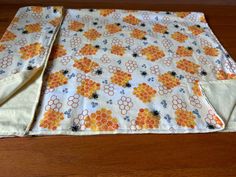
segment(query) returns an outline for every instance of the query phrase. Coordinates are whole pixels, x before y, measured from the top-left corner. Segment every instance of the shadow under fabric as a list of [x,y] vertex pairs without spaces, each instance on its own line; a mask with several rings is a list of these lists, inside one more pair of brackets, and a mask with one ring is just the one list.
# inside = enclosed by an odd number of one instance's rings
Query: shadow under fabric
[[[38,55],[26,60],[21,59],[18,55],[19,50],[16,46],[13,50],[13,63],[20,60],[24,61],[22,65],[28,66],[32,58],[36,61],[36,65],[32,68],[29,69],[25,68],[17,68],[17,66],[13,66],[5,71],[8,75],[0,79],[0,136],[23,136],[29,131],[35,112],[39,100],[42,83],[42,78],[52,46],[62,20],[62,7],[25,7],[19,9],[14,19],[3,36],[4,40],[1,40],[1,45],[12,44],[12,40],[19,40],[27,35],[29,36],[25,45],[24,46],[37,43],[42,45],[41,46],[44,50],[40,57]],[[28,29],[27,34],[18,31],[17,27],[22,27]],[[6,33],[15,35],[17,39],[6,39]],[[2,58],[6,53],[0,53]],[[18,71],[15,73],[11,72],[16,70]],[[32,40],[36,37],[36,41]],[[10,69],[11,73],[7,73]],[[32,24],[28,25],[29,21]]]

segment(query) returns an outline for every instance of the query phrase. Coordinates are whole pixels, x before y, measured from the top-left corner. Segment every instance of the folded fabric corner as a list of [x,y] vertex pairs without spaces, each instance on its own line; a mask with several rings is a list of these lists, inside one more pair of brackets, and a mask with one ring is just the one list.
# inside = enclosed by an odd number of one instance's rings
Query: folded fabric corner
[[29,129],[34,116],[40,95],[43,75],[51,49],[51,48],[59,27],[63,18],[62,7],[47,7],[32,6],[20,8],[0,41],[0,87],[0,136],[22,136],[26,134]]

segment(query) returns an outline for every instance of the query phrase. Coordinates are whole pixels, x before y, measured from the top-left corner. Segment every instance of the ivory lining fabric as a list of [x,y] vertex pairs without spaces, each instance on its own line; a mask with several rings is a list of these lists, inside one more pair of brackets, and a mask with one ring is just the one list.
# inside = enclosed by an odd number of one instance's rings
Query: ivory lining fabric
[[183,12],[143,11],[108,9],[70,9],[66,10],[63,22],[62,7],[24,7],[19,10],[0,42],[0,136],[51,135],[57,134],[82,135],[128,133],[199,133],[221,131],[236,131],[236,104],[236,65],[234,61],[220,43],[206,22],[204,14],[200,12]]

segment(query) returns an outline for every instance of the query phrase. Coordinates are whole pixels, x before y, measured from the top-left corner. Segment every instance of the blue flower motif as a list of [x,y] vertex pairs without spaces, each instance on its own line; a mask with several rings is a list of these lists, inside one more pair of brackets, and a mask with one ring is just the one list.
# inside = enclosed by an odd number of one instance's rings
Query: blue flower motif
[[97,102],[96,102],[91,102],[92,107],[94,108],[99,105],[98,104]]
[[179,92],[185,93],[185,91],[182,87],[181,89],[180,87]]
[[120,92],[120,94],[125,94],[125,91],[122,89]]
[[149,83],[150,82],[153,82],[154,80],[154,78],[152,77],[150,78],[148,78]]
[[107,44],[107,39],[103,40],[103,43],[106,44]]
[[72,79],[70,78],[75,77],[75,75],[73,72],[70,76],[69,74],[69,79]]
[[113,104],[112,100],[111,99],[107,101],[107,104]]
[[125,116],[124,119],[125,120],[129,122],[130,121],[130,117],[129,116]]
[[0,74],[2,74],[6,72],[4,70],[0,70]]
[[198,118],[202,118],[201,117],[198,110],[196,109],[192,111],[194,115],[195,114]]
[[168,114],[163,118],[169,123],[170,123],[172,118],[171,118],[169,114]]
[[164,108],[168,107],[167,106],[167,104],[166,100],[162,100],[161,103]]
[[67,118],[71,118],[71,115],[72,109],[69,109],[63,113],[67,116]]
[[64,88],[62,91],[65,93],[68,93],[68,88]]
[[118,60],[117,63],[120,64],[121,64],[121,60]]
[[106,80],[102,81],[102,83],[107,84],[108,82],[109,81]]

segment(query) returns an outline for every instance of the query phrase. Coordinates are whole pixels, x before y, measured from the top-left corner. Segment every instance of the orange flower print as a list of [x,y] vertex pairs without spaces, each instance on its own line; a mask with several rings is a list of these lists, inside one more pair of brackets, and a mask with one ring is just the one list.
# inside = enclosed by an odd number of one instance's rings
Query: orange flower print
[[80,49],[79,53],[81,53],[83,55],[95,55],[99,47],[100,46],[93,46],[90,44],[86,44]]
[[101,35],[98,31],[94,29],[89,29],[91,30],[86,31],[84,34],[85,37],[90,40],[94,40],[98,39]]
[[167,33],[167,29],[168,31],[167,26],[159,24],[155,24],[154,26],[153,24],[153,31],[159,33],[163,33],[161,34]]
[[219,71],[217,71],[216,76],[218,80],[225,80],[232,79],[236,79],[236,74],[232,73],[226,73],[225,71],[221,70]]
[[184,18],[190,14],[190,12],[177,12],[175,13],[177,17]]
[[14,40],[16,37],[17,36],[13,33],[7,30],[2,37],[0,41],[1,42],[5,42]]
[[205,46],[207,47],[204,47],[204,52],[206,55],[215,57],[219,55],[219,51],[215,48],[209,47]]
[[141,52],[142,55],[146,56],[147,59],[151,61],[155,61],[159,59],[164,57],[165,55],[163,51],[159,49],[159,47],[151,45],[147,47],[142,49]]
[[139,84],[138,87],[134,88],[133,93],[136,96],[142,101],[145,103],[146,103],[150,102],[153,97],[155,96],[156,92],[156,90],[155,90],[150,86],[145,83],[141,83],[143,84]]
[[54,45],[52,49],[50,58],[53,59],[55,59],[66,55],[67,53],[67,52],[63,45],[57,44],[55,45]]
[[95,68],[99,66],[96,62],[94,62],[88,58],[85,57],[79,60],[75,60],[73,65],[74,67],[83,71],[86,73],[88,73],[95,69]]
[[146,107],[145,109],[141,108],[140,110],[139,108],[139,112],[137,117],[135,121],[135,123],[139,128],[144,130],[146,129],[150,129],[159,128],[160,120],[160,116],[158,111],[149,111]]
[[68,80],[63,73],[58,71],[58,72],[53,73],[49,75],[47,79],[47,83],[48,87],[52,89],[60,86],[63,85],[67,84]]
[[206,23],[206,20],[204,15],[203,14],[200,18],[200,22]]
[[126,85],[130,83],[128,83],[131,79],[131,74],[118,70],[117,71],[116,70],[111,78],[111,82],[120,86],[124,87],[128,86]]
[[105,25],[107,26],[105,27],[109,34],[114,34],[123,30],[121,28],[119,25],[120,24],[107,24],[109,25]]
[[171,37],[175,40],[181,43],[185,42],[188,38],[188,36],[183,34],[179,32],[176,32],[172,34]]
[[146,32],[142,30],[136,29],[135,29],[131,32],[130,36],[131,34],[131,37],[138,39],[146,39],[145,34],[146,36]]
[[196,74],[197,73],[200,66],[188,60],[184,59],[181,60],[180,59],[177,63],[176,61],[177,67],[178,68],[192,74]]
[[189,26],[188,29],[189,30],[191,31],[193,35],[198,35],[204,32],[204,29],[199,26],[201,25],[195,25],[193,26]]
[[158,76],[158,81],[162,83],[167,89],[171,89],[179,85],[180,85],[180,80],[176,77],[176,73],[174,72],[169,72],[165,73],[161,75]]
[[191,112],[183,109],[177,109],[175,112],[176,117],[176,121],[179,126],[191,128],[193,129],[196,125],[195,119],[195,115]]
[[19,17],[17,17],[15,16],[12,21],[11,24],[17,24],[15,23],[19,22]]
[[140,20],[134,16],[132,15],[127,15],[129,16],[125,16],[123,19],[123,21],[130,24],[135,25],[139,24],[141,21],[142,20]]
[[27,33],[41,32],[41,25],[38,23],[34,23],[36,24],[30,24],[26,25],[24,29],[25,29],[24,32]]
[[4,51],[6,48],[4,45],[0,45],[0,52]]
[[96,91],[100,89],[100,84],[95,82],[92,80],[88,79],[84,79],[83,81],[82,79],[81,85],[77,87],[77,94],[79,94],[90,99],[93,98],[97,98],[97,96]]
[[123,56],[125,52],[125,48],[119,45],[113,45],[111,49],[111,53],[119,56]]
[[27,60],[36,56],[40,54],[43,49],[42,45],[40,43],[36,42],[37,43],[30,44],[26,46],[20,48],[20,49],[19,53],[21,54],[21,58],[25,60]]
[[115,9],[101,9],[100,11],[100,15],[105,17],[109,15],[114,12],[115,12]]
[[192,88],[194,95],[198,96],[202,96],[201,90],[200,89],[199,82],[197,79],[194,83]]
[[178,55],[182,57],[191,57],[193,53],[193,49],[190,47],[178,46],[176,53]]
[[56,130],[59,125],[60,127],[60,123],[64,118],[64,117],[63,113],[55,111],[51,109],[50,109],[44,113],[44,117],[43,118],[40,122],[40,127],[49,129],[50,130]]
[[62,18],[60,17],[58,17],[54,19],[49,22],[51,24],[55,27],[59,25],[61,22]]
[[113,117],[112,116],[112,111],[104,108],[101,109],[96,111],[96,112],[89,115],[85,117],[85,126],[86,128],[90,128],[93,131],[114,131],[118,129],[119,127],[118,121],[117,118]]
[[69,30],[76,31],[81,31],[83,29],[84,25],[83,23],[77,21],[73,21],[69,24],[68,28]]
[[32,6],[31,9],[34,13],[40,14],[43,10],[43,7],[37,6]]

